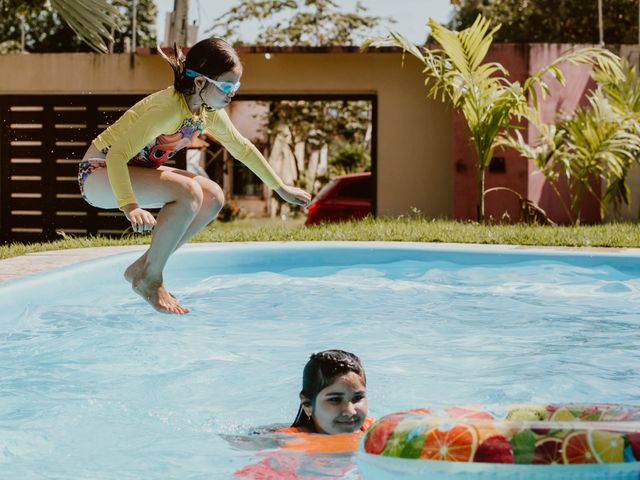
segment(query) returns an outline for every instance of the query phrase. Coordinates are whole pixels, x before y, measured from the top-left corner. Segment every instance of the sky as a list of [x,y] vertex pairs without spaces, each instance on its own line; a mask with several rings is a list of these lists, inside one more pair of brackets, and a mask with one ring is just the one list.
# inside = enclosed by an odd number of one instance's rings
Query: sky
[[[452,8],[450,0],[360,0],[360,3],[368,9],[367,14],[384,17],[391,17],[397,21],[391,28],[402,33],[415,43],[424,43],[428,32],[426,25],[429,16],[444,24],[448,21]],[[239,0],[190,0],[190,10],[189,15],[190,23],[195,20],[200,27],[198,40],[207,36],[205,32],[213,25],[214,19],[226,12],[229,8],[238,4]],[[156,27],[159,42],[164,39],[165,17],[166,12],[173,10],[174,0],[155,0],[158,11]],[[357,0],[335,0],[345,12],[353,11]],[[253,24],[246,27],[241,33],[243,40],[247,41],[254,37],[257,26]],[[386,34],[386,31],[374,32],[378,35]]]

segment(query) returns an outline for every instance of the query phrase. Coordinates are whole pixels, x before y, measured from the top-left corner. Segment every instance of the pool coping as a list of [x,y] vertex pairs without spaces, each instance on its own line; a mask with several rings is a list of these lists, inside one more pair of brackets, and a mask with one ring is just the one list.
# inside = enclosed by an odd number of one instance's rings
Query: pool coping
[[0,261],[0,283],[15,279],[29,276],[55,269],[80,263],[86,261],[118,254],[136,251],[144,251],[147,247],[144,245],[133,245],[129,246],[113,246],[80,248],[35,252],[20,256],[10,258]]
[[[200,249],[215,246],[219,247],[230,244],[239,245],[252,245],[257,246],[291,244],[302,245],[306,244],[339,245],[381,246],[382,245],[405,246],[409,248],[419,246],[423,247],[428,246],[435,249],[457,249],[464,250],[469,249],[491,251],[525,250],[611,254],[622,254],[640,256],[640,248],[592,247],[534,246],[503,244],[443,243],[430,242],[372,241],[271,241],[267,242],[211,242],[193,243],[185,245],[182,249]],[[0,260],[0,283],[10,280],[29,276],[86,261],[118,254],[146,250],[148,245],[131,245],[129,246],[113,246],[80,248],[35,252],[3,260]]]

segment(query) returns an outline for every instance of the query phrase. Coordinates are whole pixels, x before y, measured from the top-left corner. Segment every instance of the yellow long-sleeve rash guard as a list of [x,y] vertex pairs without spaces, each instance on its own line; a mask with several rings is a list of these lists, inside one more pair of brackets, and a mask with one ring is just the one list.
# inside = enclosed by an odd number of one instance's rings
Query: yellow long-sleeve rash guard
[[108,177],[119,208],[132,203],[137,203],[132,187],[127,165],[158,167],[174,156],[177,151],[185,147],[205,129],[228,150],[232,156],[246,165],[266,184],[273,189],[278,189],[283,183],[256,147],[238,132],[223,109],[195,115],[189,109],[184,96],[171,86],[146,97],[129,109],[114,123],[93,140],[93,145],[100,150],[107,152],[106,159]]

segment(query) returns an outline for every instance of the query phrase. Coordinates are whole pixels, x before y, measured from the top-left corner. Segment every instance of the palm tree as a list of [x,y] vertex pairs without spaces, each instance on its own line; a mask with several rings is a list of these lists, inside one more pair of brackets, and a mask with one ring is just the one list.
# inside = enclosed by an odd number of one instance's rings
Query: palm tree
[[543,77],[547,72],[564,84],[565,78],[558,66],[564,62],[598,65],[601,70],[609,72],[616,77],[621,75],[618,56],[601,48],[587,48],[566,53],[527,79],[523,84],[509,81],[506,69],[499,63],[483,63],[493,40],[493,36],[500,26],[490,29],[490,21],[479,14],[472,26],[459,32],[449,30],[431,18],[428,23],[433,37],[442,49],[432,50],[425,47],[416,47],[399,32],[391,32],[387,38],[370,38],[363,44],[363,48],[372,45],[377,47],[390,44],[402,48],[404,52],[409,52],[424,64],[425,84],[430,87],[429,97],[451,102],[454,108],[460,110],[468,125],[477,159],[479,197],[478,221],[484,221],[485,172],[491,161],[495,148],[499,146],[499,135],[503,130],[512,128],[513,118],[520,119],[529,113],[529,98],[537,106],[537,87],[545,96],[550,90]]
[[78,36],[95,50],[101,53],[106,53],[108,50],[107,43],[114,40],[112,33],[115,29],[119,29],[122,22],[122,17],[117,8],[106,0],[50,0],[51,7],[58,12],[63,19]]
[[[537,140],[530,144],[516,131],[514,136],[503,137],[501,144],[516,149],[523,157],[530,159],[549,180],[569,217],[575,223],[579,223],[583,195],[588,193],[594,196],[600,204],[601,217],[611,204],[617,210],[624,204],[630,204],[630,193],[627,181],[629,170],[640,163],[640,83],[634,68],[623,62],[622,67],[623,74],[621,78],[596,68],[594,76],[599,87],[589,95],[589,105],[577,110],[573,115],[560,119],[554,124],[544,124],[533,109],[528,116],[540,134]],[[570,206],[565,205],[555,184],[562,174],[569,185]],[[606,189],[602,198],[592,190],[591,181],[594,177],[604,181]]]

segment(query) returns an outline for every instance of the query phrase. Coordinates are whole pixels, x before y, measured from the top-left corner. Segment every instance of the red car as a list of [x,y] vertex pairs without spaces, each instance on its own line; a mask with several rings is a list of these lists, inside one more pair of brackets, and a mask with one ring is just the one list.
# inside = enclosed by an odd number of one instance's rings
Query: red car
[[366,172],[346,175],[334,178],[320,190],[311,203],[305,225],[362,218],[372,213],[372,197],[373,189],[371,172]]

